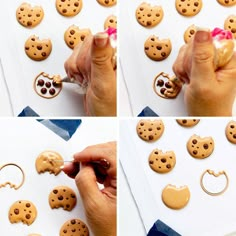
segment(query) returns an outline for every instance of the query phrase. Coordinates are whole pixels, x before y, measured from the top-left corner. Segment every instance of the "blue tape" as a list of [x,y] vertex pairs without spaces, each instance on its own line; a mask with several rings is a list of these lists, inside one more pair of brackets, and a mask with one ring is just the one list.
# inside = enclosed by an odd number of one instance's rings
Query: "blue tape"
[[152,109],[147,106],[141,111],[141,113],[137,116],[140,117],[158,117],[158,116]]
[[39,117],[39,115],[32,109],[28,106],[24,108],[18,116],[19,117]]
[[147,236],[182,236],[179,234],[167,225],[161,221],[159,220],[157,220],[152,227],[148,233]]

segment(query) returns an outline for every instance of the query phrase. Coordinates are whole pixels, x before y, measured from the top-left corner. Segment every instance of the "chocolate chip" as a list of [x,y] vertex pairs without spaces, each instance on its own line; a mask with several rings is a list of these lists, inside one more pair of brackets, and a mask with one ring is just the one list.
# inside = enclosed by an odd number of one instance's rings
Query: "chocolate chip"
[[187,123],[187,120],[182,120],[182,123],[185,124]]
[[66,228],[65,230],[64,228],[63,233],[65,233],[66,235],[67,231]]
[[45,86],[48,88],[52,87],[51,86],[51,81],[50,83],[49,81],[45,83]]
[[172,165],[168,164],[165,166],[169,169],[172,167],[170,166]]
[[30,203],[26,203],[26,207],[28,208],[32,205]]
[[165,85],[166,88],[171,88],[172,87],[170,83],[168,82],[166,82]]
[[198,151],[197,153],[197,150],[194,150],[193,153],[195,155],[197,155]]
[[60,201],[64,199],[62,195],[61,194],[58,198],[59,201],[60,199]]
[[153,138],[153,135],[149,135],[149,140],[153,140],[154,136]]
[[230,128],[234,129],[235,126],[234,125],[230,125]]
[[41,91],[42,94],[46,94],[47,93],[47,89],[46,88],[42,88]]
[[50,94],[53,95],[57,92],[56,91],[54,88],[51,88],[49,91]]
[[73,219],[72,221],[71,219],[71,224],[75,224],[76,222],[77,221]]
[[236,139],[236,134],[235,135],[234,133],[233,138]]
[[164,52],[162,52],[161,55],[162,57],[166,57],[166,53]]
[[163,163],[167,162],[166,161],[166,158],[162,158],[161,161]]
[[17,216],[19,213],[19,209],[14,209],[14,212]]
[[30,21],[28,21],[27,24],[27,26],[32,26],[32,22]]
[[70,34],[73,35],[75,34],[75,30],[70,30]]
[[71,194],[71,198],[75,198],[77,197],[73,194]]
[[26,217],[25,215],[26,219],[30,219],[31,217],[31,215],[30,214],[26,214]]
[[46,52],[42,52],[44,53],[40,54],[44,57],[46,57],[47,53],[46,55]]
[[209,148],[208,144],[205,144],[203,145],[204,149],[208,149]]
[[190,34],[192,35],[196,32],[194,30],[190,30]]
[[197,140],[195,139],[193,139],[192,142],[193,144],[197,144]]
[[164,95],[164,93],[166,90],[166,88],[161,88],[160,93]]
[[164,85],[164,81],[161,79],[160,78],[157,82],[157,86],[163,87],[162,86]]
[[157,155],[158,155],[158,152],[157,151],[153,152]]
[[56,194],[58,193],[58,190],[54,189],[56,190],[53,190],[53,193]]
[[43,86],[44,84],[44,80],[40,79],[39,78],[37,85],[39,86]]

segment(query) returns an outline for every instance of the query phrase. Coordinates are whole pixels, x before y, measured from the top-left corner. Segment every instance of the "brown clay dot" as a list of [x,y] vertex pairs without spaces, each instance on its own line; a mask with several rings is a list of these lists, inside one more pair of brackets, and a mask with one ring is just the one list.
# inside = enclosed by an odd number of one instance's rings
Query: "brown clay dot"
[[76,232],[76,229],[73,229],[70,231],[75,232]]
[[42,55],[44,57],[46,57],[46,52],[42,52],[41,56]]
[[197,144],[197,140],[195,139],[193,139],[192,142],[193,144]]
[[190,30],[190,34],[192,35],[196,32],[194,30]]
[[58,193],[58,190],[54,189],[56,190],[53,190],[53,193],[56,194]]
[[27,26],[32,26],[32,22],[30,21],[28,21],[27,24]]
[[188,11],[186,9],[182,9],[182,13],[186,13]]
[[157,50],[161,50],[163,48],[161,46],[157,46]]
[[25,215],[26,219],[30,219],[31,217],[31,215],[30,214],[26,214],[26,217]]
[[182,120],[182,123],[185,124],[187,123],[187,120]]
[[42,46],[40,45],[38,46],[37,47],[38,50],[42,50]]
[[36,17],[40,17],[40,14],[36,14]]
[[25,47],[25,50],[29,50],[29,47]]
[[236,139],[236,134],[235,135],[234,133],[233,138]]
[[153,135],[149,135],[149,140],[153,140],[154,136],[153,138]]
[[169,170],[171,168],[171,164],[167,164],[166,166]]
[[51,88],[49,91],[50,94],[53,95],[57,92],[56,91],[54,88]]
[[75,34],[75,30],[70,30],[70,34],[73,35]]
[[79,5],[78,1],[77,3],[76,1],[74,4],[75,7],[78,7]]
[[71,224],[75,224],[77,222],[74,220],[75,219],[71,220]]
[[65,230],[64,228],[63,233],[65,233],[66,235],[67,231],[66,228]]
[[147,129],[150,131],[152,131],[152,128]]
[[160,78],[157,82],[157,86],[163,87],[162,86],[164,85],[164,81],[161,79]]
[[197,150],[194,150],[193,153],[195,155],[197,155],[198,151],[197,153]]
[[49,81],[45,83],[45,86],[48,88],[52,87],[51,86],[51,81],[50,83]]
[[70,208],[70,205],[68,204],[67,203],[66,208]]
[[74,41],[70,41],[69,43],[72,47],[74,45]]
[[142,122],[139,124],[142,126],[145,124]]
[[196,3],[195,1],[194,6],[198,7],[199,3],[197,1]]
[[46,88],[42,88],[41,91],[42,94],[46,94],[47,93],[47,89]]
[[17,216],[19,213],[19,209],[16,208],[15,210],[14,208],[14,212]]
[[168,82],[166,82],[165,85],[166,88],[171,88],[172,87],[170,83]]
[[167,162],[166,161],[166,158],[162,158],[161,161],[163,163]]
[[153,164],[154,162],[153,161],[149,161],[149,164]]
[[67,13],[67,10],[65,9],[62,10],[63,13]]
[[205,144],[203,145],[204,149],[208,149],[209,148],[208,144]]
[[162,52],[161,55],[162,57],[166,57],[166,53],[164,52]]
[[81,41],[84,41],[85,37],[85,35],[83,35],[80,37]]
[[164,95],[164,94],[166,90],[166,88],[161,88],[160,93]]
[[28,208],[32,205],[30,203],[26,203],[26,207]]
[[60,199],[60,201],[64,199],[63,196],[60,195],[58,198],[59,201]]
[[40,79],[39,78],[37,85],[39,86],[43,86],[44,84],[44,80]]

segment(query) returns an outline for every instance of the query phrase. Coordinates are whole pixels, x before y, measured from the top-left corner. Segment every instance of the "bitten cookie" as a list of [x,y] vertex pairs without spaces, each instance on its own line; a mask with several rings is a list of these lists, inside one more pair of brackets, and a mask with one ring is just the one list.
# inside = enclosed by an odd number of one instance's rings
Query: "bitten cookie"
[[76,195],[74,191],[70,188],[66,186],[59,186],[57,187],[56,187],[50,192],[49,197],[49,204],[52,209],[61,207],[65,210],[70,211],[75,207],[76,203]]
[[164,125],[162,121],[163,120],[153,120],[143,119],[139,121],[136,127],[136,130],[139,137],[145,141],[155,141],[159,139],[162,135],[164,131]]
[[69,17],[71,17],[77,15],[81,10],[83,5],[83,1],[81,0],[56,0],[56,8],[58,12],[59,13],[64,16]]
[[179,14],[189,17],[197,15],[200,11],[202,7],[202,0],[176,0],[175,2],[176,10],[177,10]]
[[47,58],[50,54],[52,50],[52,44],[50,39],[46,39],[40,40],[38,36],[32,35],[34,36],[30,36],[25,43],[25,52],[28,57],[33,60],[37,61],[41,61],[47,59]]
[[62,226],[60,230],[60,236],[89,236],[89,230],[85,223],[79,219],[72,219],[67,221],[62,225]]
[[167,173],[169,172],[175,167],[176,161],[175,153],[172,151],[168,151],[164,153],[163,154],[162,150],[156,149],[154,149],[149,156],[149,165],[151,168],[153,170],[158,173]]
[[191,136],[187,143],[187,149],[190,155],[195,158],[202,159],[209,157],[212,153],[214,149],[214,139],[213,141],[212,137],[207,137],[201,138],[200,136],[194,135],[192,136]]
[[193,25],[190,25],[186,30],[184,33],[184,39],[185,43],[187,43],[192,39],[196,32],[196,27],[193,23]]
[[236,1],[234,0],[217,0],[218,2],[219,3],[224,6],[232,6],[236,5]]
[[230,143],[236,144],[236,121],[230,121],[227,125],[225,131],[226,136],[229,142],[232,142]]
[[91,33],[90,29],[78,29],[80,28],[75,25],[72,25],[66,30],[64,35],[64,39],[68,47],[71,47],[69,48],[74,49],[76,45],[85,40],[86,36],[91,35]]
[[200,120],[201,119],[178,119],[176,120],[178,124],[184,127],[192,127],[198,124]]
[[9,213],[9,219],[12,224],[15,223],[21,222],[24,224],[31,225],[35,220],[37,216],[37,210],[33,203],[27,200],[18,200],[20,201],[16,201],[10,208]]
[[103,6],[110,7],[116,5],[117,1],[118,0],[97,0],[98,3]]
[[190,199],[190,192],[188,186],[183,186],[179,187],[179,188],[174,185],[169,184],[163,189],[162,194],[162,200],[165,205],[170,208],[176,210],[184,208],[188,203]]
[[170,54],[172,49],[172,45],[170,39],[165,39],[161,40],[157,37],[155,35],[151,35],[145,42],[144,47],[145,54],[151,59],[155,61],[161,61],[167,58]]
[[116,30],[117,26],[117,17],[115,15],[111,15],[107,17],[104,23],[104,30],[108,29],[109,28],[115,28]]
[[28,28],[32,28],[38,25],[42,20],[44,16],[44,12],[42,7],[41,6],[37,6],[33,7],[29,4],[27,3],[23,3],[17,8],[16,13],[16,17],[18,22],[23,26]]
[[41,153],[40,153],[36,160],[35,165],[36,169],[39,174],[47,171],[51,174],[58,175],[61,171],[60,167],[64,164],[64,161],[60,154],[54,151],[45,151]]
[[163,10],[161,6],[151,6],[151,4],[143,2],[143,3],[140,4],[136,10],[136,18],[139,24],[140,24],[145,27],[153,27],[160,23],[162,19],[164,14]]
[[230,31],[233,35],[233,36],[236,40],[236,15],[231,15],[225,20],[224,25],[224,29]]

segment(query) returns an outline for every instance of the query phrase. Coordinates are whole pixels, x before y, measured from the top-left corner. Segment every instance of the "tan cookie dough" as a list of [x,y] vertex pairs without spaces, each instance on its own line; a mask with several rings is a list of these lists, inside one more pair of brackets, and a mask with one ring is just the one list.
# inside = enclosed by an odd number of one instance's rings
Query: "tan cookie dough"
[[43,235],[32,233],[34,234],[30,234],[27,236],[41,236]]
[[83,1],[81,0],[56,0],[56,8],[58,12],[59,13],[64,16],[69,17],[71,17],[77,15],[81,10],[83,5]]
[[200,11],[202,7],[202,0],[176,0],[175,2],[176,10],[177,10],[179,14],[189,17],[197,15]]
[[33,60],[37,61],[41,61],[47,59],[50,54],[52,50],[52,44],[50,39],[46,39],[40,40],[38,36],[33,35],[29,37],[25,43],[25,52],[28,57]]
[[233,35],[233,36],[236,40],[236,15],[231,15],[229,16],[228,16],[224,23],[224,29],[230,31]]
[[174,185],[169,184],[163,189],[162,194],[162,200],[165,205],[170,208],[176,210],[184,208],[188,203],[190,199],[190,192],[188,186],[183,186],[179,187],[179,188]]
[[175,167],[176,161],[175,153],[172,151],[168,151],[164,153],[163,154],[162,150],[156,149],[154,149],[149,156],[149,165],[151,168],[153,170],[158,173],[167,173],[169,172]]
[[38,25],[42,20],[44,16],[44,12],[42,7],[40,6],[36,6],[32,7],[30,4],[26,3],[23,3],[17,8],[16,13],[16,17],[18,22],[23,26],[28,28],[32,28]]
[[187,143],[187,149],[190,155],[195,158],[199,159],[203,159],[209,157],[212,153],[214,149],[214,139],[213,141],[212,137],[203,137],[203,138],[194,134],[195,135],[191,136]]
[[52,209],[62,208],[65,210],[70,211],[75,207],[77,201],[75,192],[70,188],[66,186],[57,186],[50,192],[49,197],[49,204]]
[[16,201],[10,208],[9,213],[9,219],[12,224],[15,223],[21,222],[24,224],[31,225],[35,220],[37,216],[37,210],[33,203],[27,200],[18,200],[20,201]]
[[201,119],[178,119],[176,120],[178,124],[184,127],[192,127],[198,124],[200,120]]
[[109,28],[115,28],[116,30],[117,26],[117,17],[115,15],[111,15],[107,17],[104,23],[104,30],[108,29]]
[[118,0],[97,0],[97,2],[101,5],[106,7],[110,7],[116,5],[117,1]]
[[192,39],[195,34],[197,30],[196,31],[196,26],[193,24],[189,26],[184,33],[184,39],[185,43],[187,43]]
[[48,151],[50,150],[40,153],[36,160],[35,165],[36,169],[39,174],[47,171],[48,172],[51,174],[58,175],[61,171],[60,167],[64,165],[64,161],[61,155],[58,153],[54,151]]
[[224,6],[232,6],[236,5],[236,1],[234,0],[217,0],[218,2],[219,3]]
[[226,136],[229,142],[232,142],[230,143],[236,144],[236,121],[230,121],[227,125],[225,131]]
[[138,123],[136,127],[136,130],[139,137],[145,141],[151,142],[154,141],[158,140],[162,135],[164,131],[164,123],[160,120],[157,119],[153,120],[145,119],[141,119]]
[[71,25],[65,32],[64,35],[64,39],[68,47],[71,47],[69,48],[74,49],[79,43],[83,42],[88,35],[91,35],[91,33],[90,29],[86,28],[87,29],[78,29],[80,28],[75,25]]
[[164,39],[160,40],[159,38],[154,35],[150,35],[145,42],[144,47],[145,54],[152,60],[157,61],[161,61],[167,58],[170,54],[172,49],[172,45],[170,39]]
[[144,2],[140,4],[136,10],[136,18],[139,24],[140,24],[145,27],[149,27],[147,28],[153,27],[160,23],[163,18],[164,14],[163,10],[161,6],[152,6],[151,4]]
[[89,230],[85,223],[79,219],[72,219],[67,221],[63,224],[63,225],[60,230],[60,236],[89,236]]

